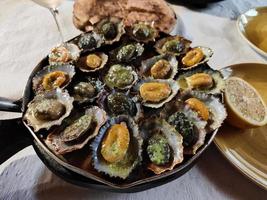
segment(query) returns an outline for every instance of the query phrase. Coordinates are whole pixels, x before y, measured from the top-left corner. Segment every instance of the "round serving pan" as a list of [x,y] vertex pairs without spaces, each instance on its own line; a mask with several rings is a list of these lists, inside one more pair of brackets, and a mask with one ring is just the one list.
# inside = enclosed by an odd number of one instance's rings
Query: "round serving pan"
[[[217,132],[217,130],[207,135],[205,143],[194,156],[185,159],[185,161],[173,170],[164,173],[160,175],[156,175],[151,177],[136,181],[129,184],[110,184],[106,181],[100,180],[94,175],[88,176],[84,176],[80,173],[72,166],[59,158],[51,151],[47,148],[38,136],[33,132],[31,128],[24,123],[20,117],[15,119],[5,120],[0,121],[0,164],[22,149],[30,145],[33,146],[38,156],[49,169],[55,174],[65,180],[73,184],[89,188],[92,188],[116,192],[137,192],[156,187],[171,181],[181,176],[190,169],[201,155],[207,148],[213,140]],[[26,110],[27,105],[33,96],[32,87],[32,77],[44,66],[48,63],[48,58],[46,57],[35,67],[30,76],[24,91],[24,95],[22,99],[15,102],[4,98],[0,98],[0,111],[19,112],[23,115]],[[71,41],[75,39],[74,37]]]

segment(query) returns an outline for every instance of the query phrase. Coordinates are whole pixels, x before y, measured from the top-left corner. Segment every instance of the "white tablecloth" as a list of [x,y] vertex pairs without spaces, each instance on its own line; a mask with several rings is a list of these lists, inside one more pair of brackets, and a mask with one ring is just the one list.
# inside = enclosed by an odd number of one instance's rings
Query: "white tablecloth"
[[[51,173],[38,158],[31,147],[27,147],[0,166],[0,199],[152,199],[156,200],[187,199],[266,199],[267,193],[243,176],[225,160],[215,147],[211,146],[192,170],[175,181],[151,190],[133,194],[116,194],[81,188],[68,184]],[[48,11],[28,0],[0,0],[0,96],[17,99],[22,96],[23,90],[29,75],[33,68],[59,40],[56,27]],[[206,14],[189,10],[180,6],[172,6],[180,17],[179,31],[183,32],[185,36],[192,40],[195,45],[201,45],[211,47],[215,53],[210,62],[211,66],[218,69],[231,64],[242,62],[267,62],[250,48],[239,36],[236,30],[235,21],[225,18],[214,16],[215,10],[220,8],[213,8]],[[79,33],[72,24],[72,2],[67,1],[60,8],[64,34],[66,39],[71,38]],[[12,115],[0,112],[0,118],[6,118]]]

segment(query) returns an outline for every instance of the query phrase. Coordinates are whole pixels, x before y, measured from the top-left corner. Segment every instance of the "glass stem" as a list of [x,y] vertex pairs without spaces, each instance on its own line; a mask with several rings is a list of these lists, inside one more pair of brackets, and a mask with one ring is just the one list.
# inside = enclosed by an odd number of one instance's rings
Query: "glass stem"
[[60,29],[59,21],[59,17],[58,13],[59,13],[57,9],[53,9],[51,8],[49,9],[51,13],[52,14],[57,26],[58,31],[60,35],[60,39],[62,44],[64,44],[64,39],[61,28]]

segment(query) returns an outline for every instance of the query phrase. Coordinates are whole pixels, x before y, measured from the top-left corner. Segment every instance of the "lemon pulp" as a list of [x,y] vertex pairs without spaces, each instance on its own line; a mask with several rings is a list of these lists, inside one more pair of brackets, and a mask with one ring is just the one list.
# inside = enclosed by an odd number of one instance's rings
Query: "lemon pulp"
[[265,125],[267,122],[267,111],[266,106],[263,100],[257,90],[247,82],[240,78],[236,77],[231,77],[226,80],[225,94],[225,98],[228,114],[227,121],[232,125],[239,128],[249,128],[261,126]]

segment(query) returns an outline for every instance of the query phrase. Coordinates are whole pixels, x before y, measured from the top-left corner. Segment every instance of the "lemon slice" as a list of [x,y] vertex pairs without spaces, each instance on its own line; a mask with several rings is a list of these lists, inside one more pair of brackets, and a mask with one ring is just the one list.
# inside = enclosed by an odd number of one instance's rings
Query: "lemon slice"
[[233,126],[244,129],[249,128],[257,127],[265,125],[267,122],[267,109],[265,104],[262,98],[255,88],[247,82],[240,78],[236,77],[231,77],[226,80],[225,89],[225,100],[228,114],[227,121],[229,123]]

